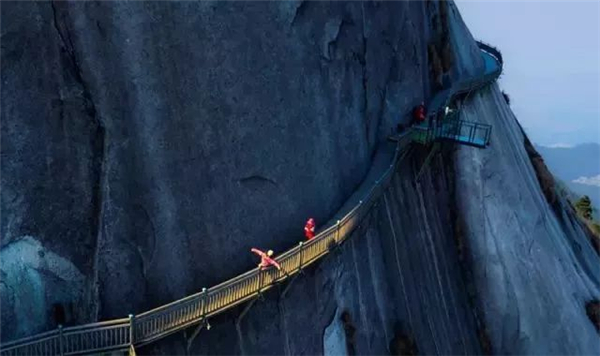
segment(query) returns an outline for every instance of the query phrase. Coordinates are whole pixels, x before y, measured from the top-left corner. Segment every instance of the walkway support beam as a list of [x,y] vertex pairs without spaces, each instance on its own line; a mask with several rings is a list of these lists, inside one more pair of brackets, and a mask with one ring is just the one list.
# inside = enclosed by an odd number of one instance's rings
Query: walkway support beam
[[61,323],[59,326],[58,324],[59,334],[59,344],[60,356],[63,356],[64,354],[64,342],[63,331],[63,327]]
[[135,316],[132,314],[131,313],[128,317],[130,326],[129,324],[130,329],[129,338],[130,344],[132,347],[135,343]]
[[299,243],[299,273],[303,273],[302,265],[303,261],[303,256],[304,242],[302,241],[300,242]]

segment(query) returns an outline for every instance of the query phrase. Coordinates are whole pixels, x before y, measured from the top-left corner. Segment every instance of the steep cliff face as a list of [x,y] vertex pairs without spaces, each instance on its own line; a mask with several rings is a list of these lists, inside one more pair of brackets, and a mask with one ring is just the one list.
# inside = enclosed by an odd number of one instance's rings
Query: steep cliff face
[[2,340],[49,328],[53,304],[59,303],[85,306],[72,311],[74,319],[85,320],[95,317],[91,312],[97,229],[100,225],[101,194],[100,189],[104,131],[97,117],[96,108],[78,65],[70,50],[62,46],[65,40],[54,25],[52,7],[49,2],[29,3],[2,3],[1,57],[2,65],[1,114],[2,118],[1,167],[2,172],[0,202],[2,213],[0,231],[2,238],[0,295],[2,306]]
[[494,87],[477,94],[463,110],[463,117],[468,120],[476,119],[493,124],[492,145],[486,150],[459,149],[456,156],[456,188],[457,206],[464,223],[464,238],[468,241],[472,255],[473,275],[493,346],[496,353],[545,354],[591,354],[600,350],[600,338],[585,312],[585,303],[600,296],[600,262],[579,222],[565,201],[557,201],[554,209],[545,198],[524,146],[524,137],[512,113],[506,104],[498,88]]
[[[401,334],[412,340],[421,354],[481,354],[480,338],[477,333],[477,321],[469,303],[453,238],[450,210],[452,189],[446,183],[453,180],[444,171],[426,172],[417,184],[414,179],[426,152],[415,151],[396,174],[389,190],[361,226],[346,243],[316,266],[308,268],[303,275],[267,294],[248,308],[244,306],[211,320],[212,329],[202,331],[191,341],[192,330],[172,336],[141,351],[150,354],[188,353],[193,354],[324,354],[328,355],[351,354],[389,354],[395,337]],[[445,163],[438,157],[435,166],[443,167]]]
[[[253,246],[282,250],[297,243],[306,216],[326,222],[364,179],[378,142],[399,122],[407,123],[406,112],[431,91],[428,45],[446,33],[451,47],[449,81],[484,71],[485,63],[452,2],[302,2],[19,2],[2,4],[2,235],[1,262],[2,341],[53,327],[52,305],[70,305],[67,321],[78,323],[137,313],[238,275],[255,264],[248,250]],[[495,85],[469,97],[462,107],[461,118],[493,124],[492,147],[482,150],[445,144],[417,180],[427,149],[417,147],[401,162],[390,187],[348,243],[294,280],[270,291],[248,308],[246,304],[210,320],[213,327],[192,340],[193,328],[138,350],[142,354],[384,354],[407,347],[424,354],[592,353],[600,347],[600,338],[585,315],[584,302],[599,295],[598,259],[570,210],[548,207],[523,147],[523,135]]]
[[[2,270],[5,275],[30,275],[40,281],[31,295],[3,277],[3,340],[54,327],[51,315],[39,318],[55,304],[77,304],[77,310],[67,322],[83,322],[135,313],[189,294],[243,272],[255,263],[248,249],[253,246],[282,250],[299,240],[303,223],[309,215],[322,222],[332,216],[368,170],[376,143],[410,107],[427,95],[426,39],[429,31],[428,10],[422,3],[300,2],[5,2],[2,6]],[[13,243],[16,249],[38,246],[43,262],[58,254],[61,267],[37,267],[8,252]],[[31,319],[22,310],[34,305],[40,311]],[[84,277],[73,279],[59,271],[74,270]],[[18,321],[19,328],[4,328],[12,321]]]

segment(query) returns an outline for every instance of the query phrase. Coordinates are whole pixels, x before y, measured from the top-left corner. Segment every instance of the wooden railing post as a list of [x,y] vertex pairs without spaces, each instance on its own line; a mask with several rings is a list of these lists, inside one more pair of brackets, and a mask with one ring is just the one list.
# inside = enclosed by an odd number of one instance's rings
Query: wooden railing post
[[128,315],[130,327],[130,336],[129,334],[130,340],[130,345],[133,346],[135,342],[135,317],[132,313]]
[[304,243],[305,242],[301,241],[299,243],[299,272],[302,272],[303,254],[303,249]]
[[470,127],[469,136],[469,142],[472,143],[474,142],[474,126],[471,125]]
[[[492,56],[497,61],[498,68],[493,71],[461,85],[453,85],[451,89],[454,94],[463,94],[467,91],[466,96],[461,101],[461,106],[457,114],[457,121],[451,126],[445,128],[440,120],[435,120],[435,126],[432,116],[436,115],[439,108],[433,108],[433,114],[428,114],[428,126],[419,125],[409,128],[406,134],[401,135],[395,150],[397,154],[400,150],[400,138],[405,137],[420,142],[435,139],[435,135],[439,133],[448,134],[448,129],[453,129],[456,135],[462,135],[463,129],[467,127],[466,123],[460,119],[460,114],[463,110],[463,106],[473,92],[489,85],[503,75],[503,61],[502,52],[486,44],[487,48],[487,54]],[[65,335],[63,325],[58,325],[58,345],[55,340],[56,334],[52,333],[52,344],[35,342],[30,340],[17,340],[11,350],[7,351],[0,348],[0,352],[5,353],[19,352],[21,350],[37,350],[41,347],[50,348],[55,354],[57,345],[61,356],[75,352],[86,352],[87,342],[91,337],[99,337],[102,342],[111,341],[116,337],[120,339],[126,335],[125,324],[118,323],[118,333],[109,332],[98,335],[69,329]],[[488,145],[491,138],[491,125],[474,124],[469,126],[468,138],[471,143],[481,134],[484,140],[484,144]],[[381,192],[385,193],[383,186],[379,186],[380,180],[377,180],[370,194],[366,198],[366,205],[378,207]],[[211,328],[207,320],[207,315],[209,299],[207,288],[202,288],[200,312],[202,320],[206,323],[207,329]],[[129,323],[130,329],[129,342],[131,346],[131,351],[134,352],[133,346],[136,341],[136,319],[135,315],[129,315]],[[304,242],[299,242],[299,271],[302,272],[304,248]],[[140,334],[140,342],[146,341],[146,324],[143,316]],[[364,211],[359,205],[355,212],[361,221],[366,217],[369,211]],[[263,284],[263,273],[268,273],[259,269],[258,294],[260,295]],[[321,243],[309,246],[309,260],[315,257],[311,248],[321,247]],[[341,221],[337,220],[336,240],[340,239]],[[160,321],[159,325],[163,326],[162,319],[156,319],[148,321],[148,325],[151,331],[155,321]],[[222,300],[217,300],[222,294],[215,293],[212,297],[221,305]],[[431,151],[438,149],[440,145],[436,143]],[[424,168],[431,157],[431,152],[423,166]],[[96,326],[90,329],[92,333],[98,330]],[[404,150],[401,158],[407,154],[408,150]],[[423,168],[421,168],[416,179],[421,175]],[[356,220],[349,222],[355,226]],[[251,290],[253,283],[247,286]],[[381,183],[388,180],[381,178]],[[449,97],[444,103],[448,104]],[[352,229],[347,228],[346,232]],[[107,336],[107,340],[102,339]],[[345,224],[350,221],[346,220]],[[360,201],[360,205],[364,202]]]
[[202,288],[202,299],[201,313],[201,317],[204,321],[206,317],[207,301],[208,303],[207,292],[208,292],[207,288]]
[[258,291],[258,295],[260,299],[261,297],[261,293],[263,277],[263,272],[260,266],[258,269],[259,278]]
[[58,326],[59,332],[59,345],[60,355],[63,356],[64,354],[64,350],[63,333],[63,327],[60,323]]

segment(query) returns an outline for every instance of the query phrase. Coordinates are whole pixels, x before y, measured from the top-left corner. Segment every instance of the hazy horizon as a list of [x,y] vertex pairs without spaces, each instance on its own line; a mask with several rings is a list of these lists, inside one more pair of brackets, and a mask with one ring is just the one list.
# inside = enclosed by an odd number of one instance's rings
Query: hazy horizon
[[505,71],[498,84],[510,95],[512,109],[534,143],[547,146],[569,146],[589,142],[600,143],[600,3],[596,1],[522,1],[518,2],[504,1],[479,1],[455,0],[465,22],[475,38],[491,43],[500,49],[505,60]]

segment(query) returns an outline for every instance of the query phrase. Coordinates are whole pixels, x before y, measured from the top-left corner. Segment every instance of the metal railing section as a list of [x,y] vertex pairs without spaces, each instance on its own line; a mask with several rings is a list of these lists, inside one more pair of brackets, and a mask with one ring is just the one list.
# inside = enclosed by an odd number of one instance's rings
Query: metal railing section
[[462,120],[453,120],[443,124],[436,129],[435,136],[444,139],[449,139],[455,141],[482,146],[487,146],[489,143],[491,131],[491,125]]
[[413,128],[412,139],[414,141],[426,145],[438,140],[449,140],[484,147],[489,144],[491,129],[491,125],[463,120],[447,118],[442,122],[435,126],[431,127],[424,125],[417,126]]
[[[273,269],[261,271],[254,269],[208,289],[135,316],[131,315],[127,318],[58,329],[2,344],[0,350],[0,356],[19,355],[69,355],[107,352],[119,350],[126,351],[132,346],[139,346],[147,344],[195,324],[199,324],[215,314],[225,311],[256,296],[315,262],[330,252],[332,247],[340,244],[350,237],[370,211],[390,182],[400,155],[407,146],[411,135],[420,128],[411,128],[404,133],[405,140],[399,140],[393,159],[389,167],[361,201],[354,208],[335,224],[327,228],[310,241],[301,243],[276,258],[287,273]],[[486,73],[476,79],[464,81],[439,94],[432,101],[436,106],[429,109],[439,110],[455,95],[478,88],[497,78],[502,68],[502,57],[497,49],[482,43],[478,43],[481,49],[492,54],[498,61],[499,69],[493,73]]]

